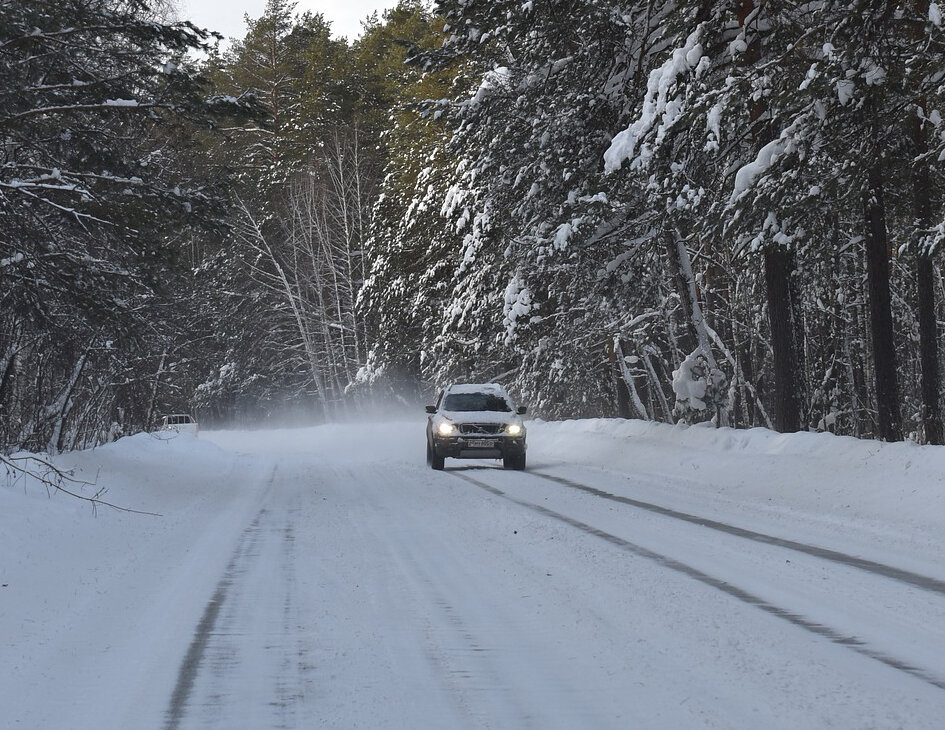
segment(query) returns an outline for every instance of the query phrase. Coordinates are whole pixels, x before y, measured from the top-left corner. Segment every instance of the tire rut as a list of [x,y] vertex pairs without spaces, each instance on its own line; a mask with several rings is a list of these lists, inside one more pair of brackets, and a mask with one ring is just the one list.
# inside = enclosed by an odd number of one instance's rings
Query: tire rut
[[234,583],[238,568],[245,558],[246,554],[252,552],[254,544],[259,538],[259,522],[266,509],[261,509],[250,525],[242,533],[237,547],[211,599],[206,605],[188,649],[180,667],[175,685],[165,717],[164,730],[178,730],[186,713],[188,703],[210,642],[229,592]]
[[[165,713],[163,730],[177,730],[192,726],[231,726],[228,717],[239,712],[240,702],[245,699],[248,670],[252,677],[253,694],[261,693],[262,707],[254,710],[265,714],[265,727],[290,728],[299,726],[298,707],[304,698],[311,666],[310,648],[305,642],[299,623],[296,528],[300,513],[299,496],[295,494],[294,501],[276,510],[264,505],[243,531],[212,597],[207,603],[179,669],[175,686]],[[263,666],[256,667],[254,662],[262,660]]]
[[838,551],[756,532],[714,520],[685,513],[658,505],[610,493],[592,486],[547,473],[532,471],[530,475],[607,500],[644,510],[677,520],[697,525],[730,535],[765,544],[780,547],[895,580],[934,593],[945,595],[945,581]]
[[673,558],[661,554],[559,512],[510,495],[496,487],[462,473],[452,472],[454,476],[490,493],[603,540],[639,557],[686,576],[813,634],[828,640],[887,666],[910,675],[936,688],[945,690],[945,679],[890,654],[871,648],[866,640],[818,622],[800,614],[776,605],[752,593]]

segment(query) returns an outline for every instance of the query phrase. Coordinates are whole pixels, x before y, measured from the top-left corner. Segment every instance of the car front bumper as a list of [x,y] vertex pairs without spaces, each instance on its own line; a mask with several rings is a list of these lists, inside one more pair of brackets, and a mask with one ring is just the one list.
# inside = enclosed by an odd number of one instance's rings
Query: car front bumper
[[433,442],[434,450],[437,457],[464,458],[502,458],[522,455],[526,450],[526,440],[524,436],[500,436],[433,436]]

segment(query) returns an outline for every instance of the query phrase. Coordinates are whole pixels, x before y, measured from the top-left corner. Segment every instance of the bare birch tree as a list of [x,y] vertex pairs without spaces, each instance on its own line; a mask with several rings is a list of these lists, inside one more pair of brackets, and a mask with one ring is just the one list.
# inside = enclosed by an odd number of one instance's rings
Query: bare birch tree
[[365,328],[356,308],[356,297],[364,277],[363,247],[373,178],[370,167],[362,153],[356,128],[335,130],[312,164],[287,183],[284,209],[276,215],[275,225],[267,225],[246,203],[242,206],[237,235],[245,248],[246,264],[254,281],[273,296],[293,332],[292,341],[279,343],[286,357],[303,360],[307,378],[301,389],[314,398],[320,411],[329,417],[351,406],[348,391],[364,361],[366,346]]

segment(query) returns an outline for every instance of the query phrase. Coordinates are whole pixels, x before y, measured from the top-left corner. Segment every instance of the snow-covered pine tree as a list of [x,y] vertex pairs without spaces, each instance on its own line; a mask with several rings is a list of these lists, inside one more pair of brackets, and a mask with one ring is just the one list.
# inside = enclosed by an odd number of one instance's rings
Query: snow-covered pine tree
[[[447,139],[442,113],[437,113],[436,104],[447,95],[449,77],[442,73],[425,74],[418,64],[404,64],[406,56],[431,51],[442,44],[442,21],[434,17],[422,2],[404,0],[385,14],[381,22],[370,21],[355,47],[361,96],[374,121],[369,128],[385,128],[378,140],[386,164],[372,217],[371,235],[367,243],[368,273],[359,295],[358,307],[368,326],[369,354],[359,377],[359,385],[371,388],[374,398],[416,402],[421,378],[423,330],[439,318],[446,261],[435,246],[435,238],[422,235],[424,230],[433,231],[433,214],[423,197],[425,190],[438,187],[430,179],[434,172],[446,173],[452,163],[444,145]],[[410,210],[410,200],[422,200]]]
[[347,94],[343,81],[343,72],[348,63],[346,43],[331,36],[330,26],[321,14],[296,13],[297,3],[291,0],[268,0],[259,18],[246,17],[247,31],[244,37],[236,40],[220,57],[213,59],[213,78],[221,93],[240,94],[252,91],[267,111],[265,125],[247,125],[236,131],[235,143],[221,151],[245,180],[243,198],[250,192],[268,202],[269,196],[279,199],[283,184],[308,163],[329,128],[338,122]]
[[[430,380],[506,378],[546,414],[613,412],[615,399],[611,362],[614,337],[628,323],[651,324],[652,287],[642,271],[652,263],[630,229],[626,208],[612,205],[601,181],[600,156],[607,144],[610,126],[633,83],[628,73],[615,80],[615,60],[638,54],[648,41],[646,12],[609,2],[554,3],[441,3],[436,8],[444,15],[448,39],[443,49],[425,57],[431,68],[454,74],[452,95],[429,109],[453,134],[429,159],[422,179],[408,199],[390,205],[388,216],[404,215],[393,236],[420,241],[401,244],[403,248],[438,252],[416,283],[407,280],[403,299],[438,297],[423,333],[424,376]],[[428,275],[438,277],[431,288]]]
[[171,278],[180,234],[185,229],[218,225],[223,212],[219,171],[210,171],[195,153],[197,129],[210,129],[229,115],[242,116],[254,110],[252,100],[215,97],[188,60],[188,52],[206,47],[209,35],[187,23],[168,24],[156,21],[146,0],[72,0],[58,4],[27,0],[0,5],[0,128],[4,146],[0,183],[0,365],[0,439],[5,446],[57,449],[107,438],[113,421],[143,427],[146,407],[137,408],[137,386],[158,363],[143,356],[148,332],[160,327],[156,297]]
[[936,168],[932,161],[941,161],[941,154],[936,160],[930,144],[941,127],[943,101],[941,91],[942,70],[940,62],[945,45],[942,28],[942,10],[940,5],[926,0],[915,0],[908,9],[913,14],[905,32],[915,38],[914,55],[906,60],[905,87],[914,90],[908,124],[912,147],[912,194],[915,219],[911,245],[905,249],[915,257],[921,393],[920,425],[926,443],[942,445],[945,441],[945,427],[942,419],[940,362],[935,299],[935,255],[941,247],[941,235],[936,235],[936,212],[941,220],[943,189],[941,174],[935,174]]
[[[922,203],[920,191],[930,187],[914,183],[926,156],[916,135],[916,118],[930,103],[937,107],[935,78],[940,64],[940,32],[930,18],[930,8],[896,3],[853,3],[827,2],[803,9],[803,31],[781,57],[800,60],[808,68],[801,79],[796,62],[791,68],[781,62],[774,96],[792,100],[777,136],[742,173],[747,177],[745,204],[757,208],[756,191],[767,187],[785,206],[792,205],[795,228],[830,240],[830,220],[819,201],[830,201],[837,225],[861,236],[866,264],[876,421],[878,437],[888,440],[901,439],[903,402],[899,360],[912,354],[896,344],[897,317],[905,317],[910,328],[916,313],[893,304],[904,295],[890,279],[902,265],[895,253],[908,245],[915,218],[930,220],[929,201]],[[935,303],[928,295],[928,280],[918,301],[918,319],[927,323],[919,329],[924,384],[921,394],[926,432],[934,438],[938,396],[937,364],[930,364],[930,350],[936,350],[934,328],[927,325]]]
[[[728,164],[746,145],[751,146],[752,130],[758,131],[761,108],[740,103],[732,116],[722,114],[730,95],[751,93],[746,64],[737,60],[733,51],[740,28],[747,36],[749,23],[758,19],[740,16],[733,4],[700,2],[676,4],[661,25],[654,51],[639,59],[640,68],[649,69],[646,87],[627,107],[618,132],[604,154],[605,169],[613,176],[614,191],[643,191],[643,206],[657,215],[653,234],[663,241],[668,282],[672,282],[681,310],[682,332],[675,340],[683,351],[675,355],[677,383],[705,379],[700,388],[718,393],[716,402],[693,409],[685,398],[677,402],[687,421],[713,419],[726,424],[736,389],[754,391],[746,373],[752,372],[741,349],[725,344],[723,337],[733,338],[739,326],[731,319],[725,331],[719,326],[732,312],[733,287],[726,284],[734,269],[733,250],[720,244],[725,239],[712,233],[711,211],[723,188]],[[738,126],[737,144],[720,151],[719,137]],[[723,365],[732,372],[728,396],[720,387]],[[687,363],[700,363],[698,372],[687,373]],[[747,394],[762,409],[753,391]],[[708,262],[694,267],[693,260]],[[677,388],[677,394],[692,388]]]

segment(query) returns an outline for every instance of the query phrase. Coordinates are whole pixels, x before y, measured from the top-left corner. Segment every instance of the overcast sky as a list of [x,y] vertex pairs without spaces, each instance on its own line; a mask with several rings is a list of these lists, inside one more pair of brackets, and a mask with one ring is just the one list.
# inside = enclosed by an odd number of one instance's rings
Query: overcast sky
[[[197,26],[221,33],[226,38],[242,38],[245,32],[244,15],[248,14],[252,18],[259,18],[267,0],[178,0],[181,18],[190,20]],[[297,0],[296,11],[300,13],[306,10],[322,13],[331,24],[333,35],[346,37],[351,41],[361,34],[360,21],[374,11],[380,12],[395,5],[398,0]]]

